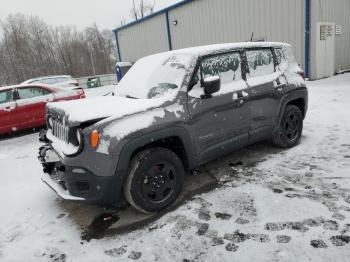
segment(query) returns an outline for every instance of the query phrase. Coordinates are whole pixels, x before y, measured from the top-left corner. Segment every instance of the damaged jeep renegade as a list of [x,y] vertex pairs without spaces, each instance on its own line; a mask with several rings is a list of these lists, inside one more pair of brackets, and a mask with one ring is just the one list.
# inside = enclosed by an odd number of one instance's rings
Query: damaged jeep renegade
[[111,95],[75,101],[51,103],[47,105],[47,132],[41,133],[40,140],[45,143],[39,150],[39,158],[44,168],[43,181],[63,199],[103,205],[119,205],[126,202],[142,212],[155,212],[163,209],[174,203],[182,189],[186,173],[207,162],[224,156],[235,150],[262,140],[272,140],[275,145],[286,148],[292,147],[298,144],[302,134],[303,122],[307,111],[308,95],[303,72],[295,61],[289,44],[260,42],[261,43],[243,43],[223,44],[190,48],[162,53],[143,58],[136,62],[117,86]]

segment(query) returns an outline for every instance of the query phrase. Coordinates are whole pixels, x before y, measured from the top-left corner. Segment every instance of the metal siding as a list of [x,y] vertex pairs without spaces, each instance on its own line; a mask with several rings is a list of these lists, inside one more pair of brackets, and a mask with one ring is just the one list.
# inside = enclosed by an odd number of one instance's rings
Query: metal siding
[[338,72],[342,70],[350,69],[350,0],[319,0],[318,10],[314,10],[318,12],[318,22],[332,22],[342,26],[342,36],[335,36],[335,71]]
[[[176,49],[199,45],[227,42],[237,42],[250,40],[252,32],[254,32],[254,38],[264,37],[268,41],[276,41],[287,42],[293,45],[296,59],[302,66],[304,62],[304,13],[305,7],[304,0],[208,0],[195,0],[183,6],[169,11],[169,15],[173,48]],[[171,22],[175,20],[179,22],[175,27]]]
[[166,19],[165,14],[161,14],[156,16],[139,23],[133,25],[124,29],[122,29],[117,32],[118,36],[120,50],[123,61],[127,61],[134,62],[140,58],[144,56],[169,50],[169,46],[167,34]]

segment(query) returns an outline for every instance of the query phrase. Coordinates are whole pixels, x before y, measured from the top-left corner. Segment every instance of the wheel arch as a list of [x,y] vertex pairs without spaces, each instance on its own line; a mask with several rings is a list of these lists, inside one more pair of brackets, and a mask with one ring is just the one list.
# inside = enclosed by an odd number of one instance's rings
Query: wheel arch
[[279,112],[276,123],[275,130],[277,130],[282,120],[283,115],[285,110],[288,105],[294,105],[298,107],[302,111],[303,117],[305,119],[308,108],[308,92],[306,88],[305,86],[305,88],[294,91],[285,95],[281,101],[280,111]]
[[184,127],[174,127],[157,131],[131,139],[125,143],[119,154],[117,167],[114,176],[116,180],[116,187],[117,194],[121,197],[122,195],[124,184],[128,175],[129,166],[132,159],[139,152],[155,147],[163,147],[171,150],[177,154],[182,161],[185,168],[189,170],[194,168],[197,164],[196,151],[195,153],[192,139]]
[[305,109],[306,105],[305,98],[296,98],[298,99],[294,99],[288,102],[286,106],[293,105],[297,107],[301,110],[303,117],[304,119],[306,115],[306,107]]

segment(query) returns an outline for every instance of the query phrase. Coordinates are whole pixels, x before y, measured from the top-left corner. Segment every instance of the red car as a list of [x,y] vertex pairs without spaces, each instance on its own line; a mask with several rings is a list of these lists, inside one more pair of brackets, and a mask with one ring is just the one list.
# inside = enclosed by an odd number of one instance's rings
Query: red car
[[21,85],[5,87],[0,87],[0,135],[10,133],[19,130],[27,129],[46,125],[45,114],[46,116],[45,108],[47,103],[52,102],[72,100],[86,98],[83,89],[72,90],[40,84],[36,84],[34,85]]

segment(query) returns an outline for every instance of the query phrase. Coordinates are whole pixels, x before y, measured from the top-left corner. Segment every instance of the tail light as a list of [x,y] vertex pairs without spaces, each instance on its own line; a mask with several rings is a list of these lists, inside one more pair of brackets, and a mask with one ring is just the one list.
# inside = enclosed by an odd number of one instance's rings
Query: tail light
[[79,96],[81,99],[86,97],[84,90],[81,88],[76,90],[78,91],[77,92]]
[[298,73],[303,79],[304,81],[305,79],[305,75],[304,71],[299,71]]

